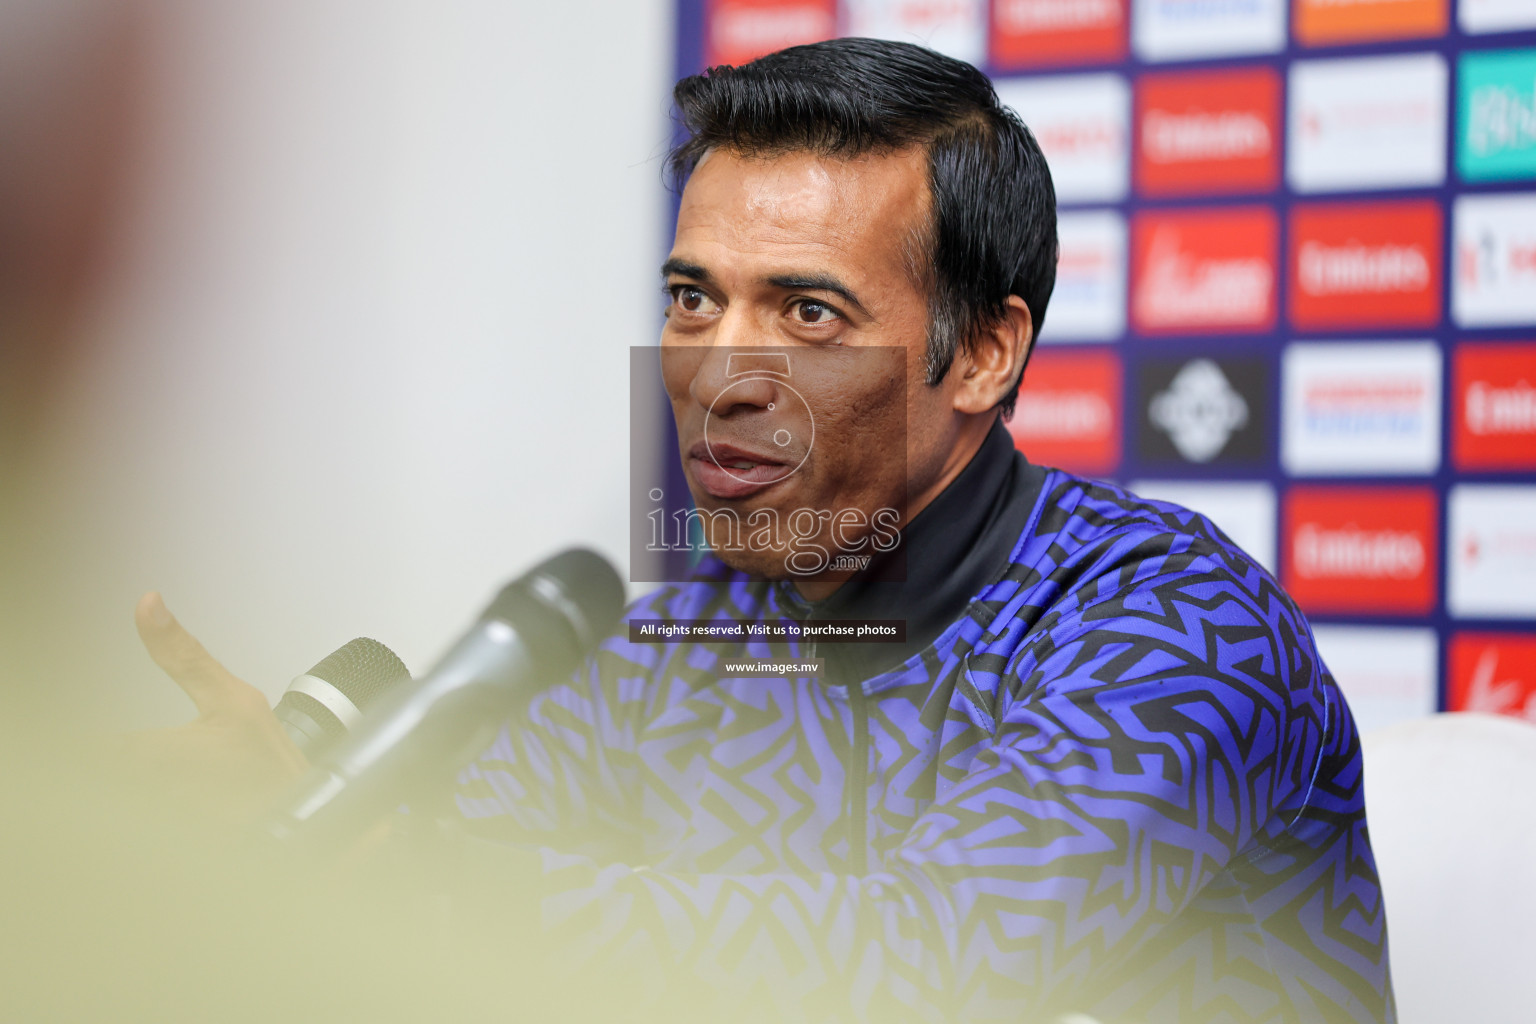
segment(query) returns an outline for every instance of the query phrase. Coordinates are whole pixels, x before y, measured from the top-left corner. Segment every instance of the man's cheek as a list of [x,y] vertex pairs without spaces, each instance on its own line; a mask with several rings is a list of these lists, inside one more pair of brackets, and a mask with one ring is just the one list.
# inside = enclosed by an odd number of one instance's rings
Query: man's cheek
[[861,509],[853,508],[839,510],[832,520],[832,538],[835,545],[840,551],[851,552],[862,546],[866,538],[865,532],[869,522]]
[[674,404],[674,416],[678,407],[691,401],[692,384],[707,353],[707,348],[702,346],[669,344],[664,341],[660,351],[661,374],[663,387]]

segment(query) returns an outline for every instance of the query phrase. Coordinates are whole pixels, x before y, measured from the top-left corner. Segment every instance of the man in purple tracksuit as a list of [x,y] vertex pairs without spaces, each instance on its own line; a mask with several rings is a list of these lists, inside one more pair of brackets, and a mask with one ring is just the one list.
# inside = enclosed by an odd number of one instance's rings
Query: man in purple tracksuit
[[[549,923],[692,965],[698,978],[764,980],[800,999],[835,989],[864,1012],[1020,1020],[1078,1011],[1122,1021],[1381,1021],[1393,1018],[1383,905],[1365,825],[1359,741],[1347,704],[1318,656],[1306,620],[1273,579],[1202,516],[1025,461],[1002,428],[1054,281],[1055,211],[1049,176],[1036,143],[975,68],[907,44],[848,39],[798,48],[680,81],[675,94],[689,137],[673,159],[684,187],[675,244],[663,270],[670,299],[660,355],[689,485],[712,551],[689,579],[642,598],[573,682],[540,695],[464,775],[457,805],[480,834],[536,849],[562,894],[546,910]],[[857,549],[871,532],[831,533],[836,510],[854,510],[857,525],[887,506],[903,509],[900,545],[851,572],[795,572],[783,537],[745,546],[740,525],[821,509],[821,551]],[[690,621],[906,620],[902,642],[836,644],[765,639],[631,643],[635,625]],[[766,426],[794,395],[814,410],[816,442],[802,451]],[[728,359],[767,346],[813,369],[742,379]],[[728,662],[819,659],[818,674],[738,675]],[[899,372],[873,372],[852,350],[901,352]]]

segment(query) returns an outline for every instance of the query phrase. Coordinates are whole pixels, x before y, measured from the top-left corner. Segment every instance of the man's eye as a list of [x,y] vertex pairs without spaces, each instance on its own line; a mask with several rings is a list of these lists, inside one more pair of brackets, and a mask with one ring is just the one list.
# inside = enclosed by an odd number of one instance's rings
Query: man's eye
[[839,315],[836,310],[826,304],[810,300],[800,300],[794,304],[794,311],[796,319],[803,323],[810,324],[825,323],[837,319]]
[[672,287],[673,302],[681,309],[690,313],[708,314],[715,312],[718,308],[705,292],[698,288],[684,285]]

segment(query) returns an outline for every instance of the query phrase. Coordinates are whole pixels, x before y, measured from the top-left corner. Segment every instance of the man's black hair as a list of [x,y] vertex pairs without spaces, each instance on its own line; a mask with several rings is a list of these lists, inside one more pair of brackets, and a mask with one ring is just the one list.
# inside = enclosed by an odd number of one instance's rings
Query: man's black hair
[[[942,382],[959,347],[1004,318],[1008,295],[1018,295],[1029,308],[1037,337],[1055,280],[1057,252],[1055,197],[1046,162],[1033,136],[1013,111],[1001,105],[989,79],[973,66],[913,44],[862,38],[844,38],[784,49],[740,66],[720,66],[680,80],[673,91],[679,119],[689,138],[672,152],[670,170],[679,187],[706,153],[717,148],[753,157],[804,151],[844,158],[925,147],[932,204],[930,220],[910,255],[915,276],[930,287],[927,383]],[[1017,382],[1000,404],[1010,415],[1017,395]]]

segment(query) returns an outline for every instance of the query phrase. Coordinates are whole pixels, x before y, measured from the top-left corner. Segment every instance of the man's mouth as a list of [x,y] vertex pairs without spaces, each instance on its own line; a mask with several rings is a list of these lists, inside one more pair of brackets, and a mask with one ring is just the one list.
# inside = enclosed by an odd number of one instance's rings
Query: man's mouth
[[693,475],[708,494],[717,499],[737,499],[756,493],[789,476],[793,469],[782,460],[752,449],[720,442],[710,443],[699,441],[689,449],[688,456]]

